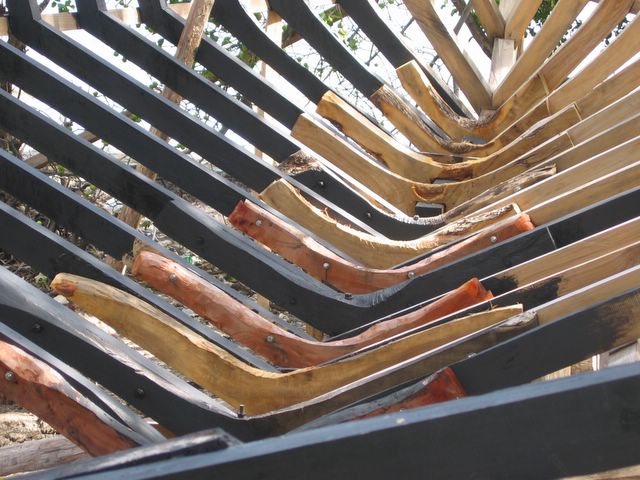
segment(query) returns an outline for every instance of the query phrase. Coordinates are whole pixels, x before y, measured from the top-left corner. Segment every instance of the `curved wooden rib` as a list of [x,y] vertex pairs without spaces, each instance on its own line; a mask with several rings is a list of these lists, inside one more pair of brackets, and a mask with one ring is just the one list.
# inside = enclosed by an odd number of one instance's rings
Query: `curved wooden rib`
[[230,223],[237,228],[304,270],[312,276],[344,292],[359,294],[385,288],[444,265],[534,228],[526,215],[521,215],[486,229],[481,232],[446,249],[441,250],[414,264],[396,269],[379,270],[359,266],[345,260],[306,235],[251,202],[240,202],[228,218]]
[[295,189],[286,182],[276,181],[260,194],[260,198],[285,215],[327,241],[346,254],[368,267],[386,269],[404,262],[420,254],[475,232],[487,226],[519,213],[515,205],[494,212],[487,217],[469,217],[461,224],[449,224],[419,239],[410,241],[394,241],[383,239],[357,231],[339,223],[311,204]]
[[[563,46],[510,96],[504,100],[493,114],[483,116],[475,122],[460,116],[445,106],[434,91],[430,89],[422,95],[424,101],[432,104],[427,108],[432,109],[443,107],[441,114],[432,113],[434,121],[437,119],[445,123],[438,125],[454,138],[460,138],[465,135],[487,139],[494,139],[505,129],[523,117],[532,107],[540,102],[561,85],[567,76],[599,43],[624,17],[628,12],[634,0],[625,0],[618,2],[611,0],[599,5],[594,13]],[[590,75],[579,73],[573,80],[580,80],[571,83],[576,90],[566,89],[565,93],[573,102],[607,77],[598,70],[608,69],[609,74],[614,72],[610,68],[610,61],[606,61],[600,68],[594,67]],[[617,65],[621,65],[631,57],[626,57],[627,47],[618,49],[612,45],[606,49],[608,56],[616,59]],[[623,42],[632,49],[635,42],[631,36]],[[435,94],[430,102],[425,95]]]
[[[15,346],[0,339],[0,369],[2,373],[0,380],[0,394],[30,411],[53,427],[68,439],[92,455],[102,455],[139,446],[133,440],[124,436],[105,421],[92,405],[60,375],[48,365]],[[9,372],[14,376],[10,379],[6,378]]]
[[[507,161],[508,157],[500,153],[475,164],[477,177],[466,181],[418,187],[417,193],[427,202],[439,203],[446,197],[448,206],[455,207],[470,199],[494,185],[507,180],[531,167],[539,165],[552,157],[594,137],[634,115],[640,107],[640,91],[634,91],[595,114],[577,123],[560,135],[532,149],[525,155],[515,160]],[[555,117],[561,116],[565,113],[580,118],[577,108],[572,104]],[[538,137],[534,128],[528,135],[534,139]],[[633,125],[628,123],[625,129],[632,131]],[[592,102],[589,107],[596,107],[596,103]],[[614,82],[615,86],[623,82]],[[612,95],[607,95],[608,100]]]
[[209,283],[175,262],[150,251],[141,251],[134,262],[132,273],[155,289],[172,297],[241,343],[279,367],[298,368],[318,365],[358,350],[395,335],[423,325],[492,297],[477,279],[473,279],[432,303],[413,312],[376,324],[355,337],[328,342],[305,340],[286,331],[235,301]]
[[[55,278],[51,286],[59,292],[168,364],[235,407],[244,405],[247,415],[257,415],[305,401],[446,343],[484,328],[494,325],[522,311],[520,306],[507,307],[465,317],[407,337],[345,360],[321,367],[311,367],[282,374],[266,372],[246,365],[161,312],[130,295],[104,284],[66,274]],[[527,322],[521,329],[529,327]]]

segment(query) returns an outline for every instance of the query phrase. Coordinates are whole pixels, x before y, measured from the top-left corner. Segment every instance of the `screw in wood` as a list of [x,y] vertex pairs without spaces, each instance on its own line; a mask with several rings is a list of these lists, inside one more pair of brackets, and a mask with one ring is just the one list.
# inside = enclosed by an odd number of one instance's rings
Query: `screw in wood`
[[415,272],[408,272],[407,276],[411,279],[415,277]]
[[268,335],[266,338],[267,343],[274,343],[275,341],[275,339],[273,335]]
[[258,227],[260,227],[262,224],[262,220],[259,219],[255,221],[255,225]]
[[322,265],[322,266],[324,270],[328,270],[330,267],[330,263],[328,262],[324,262]]
[[169,276],[169,280],[173,283],[175,283],[177,280],[177,275],[175,274],[170,274]]
[[9,382],[14,382],[16,381],[16,377],[15,373],[11,371],[7,371],[4,376],[5,380]]
[[496,243],[498,238],[496,238],[498,237],[494,235],[490,237],[491,244],[492,243]]

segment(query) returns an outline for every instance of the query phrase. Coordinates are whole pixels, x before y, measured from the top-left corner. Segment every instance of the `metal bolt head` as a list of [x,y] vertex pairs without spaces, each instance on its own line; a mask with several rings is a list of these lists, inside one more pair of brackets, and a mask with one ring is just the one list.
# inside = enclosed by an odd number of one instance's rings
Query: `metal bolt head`
[[371,219],[372,217],[372,216],[371,212],[366,212],[364,215],[366,219]]
[[245,405],[241,404],[240,403],[239,407],[237,415],[238,415],[238,418],[244,418],[245,414]]
[[351,293],[345,293],[345,296],[344,294],[345,299],[350,300],[354,297],[353,296]]
[[255,225],[258,227],[260,227],[262,225],[262,221],[263,220],[259,219],[255,221]]
[[491,243],[496,243],[498,239],[496,235],[492,235],[490,238]]
[[16,377],[15,373],[11,371],[7,371],[4,375],[5,380],[9,382],[14,382],[16,381]]
[[275,339],[273,335],[268,335],[266,338],[267,343],[274,343],[275,341]]
[[43,330],[43,326],[39,323],[34,323],[31,329],[33,333],[41,333]]
[[325,182],[322,180],[321,180],[317,182],[317,186],[320,188],[324,188],[325,186]]
[[171,274],[169,275],[169,279],[172,283],[176,283],[177,279],[177,275],[175,274]]
[[145,397],[146,395],[146,393],[144,389],[140,387],[139,387],[135,389],[134,394],[136,397],[141,399]]
[[329,262],[325,262],[322,264],[322,268],[325,270],[328,270],[330,268],[330,264]]
[[514,192],[519,192],[521,190],[521,186],[518,186],[514,187]]
[[415,277],[415,272],[411,271],[412,272],[408,272],[407,277],[411,279]]
[[420,216],[416,214],[416,215],[413,216],[413,220],[416,221],[420,219]]

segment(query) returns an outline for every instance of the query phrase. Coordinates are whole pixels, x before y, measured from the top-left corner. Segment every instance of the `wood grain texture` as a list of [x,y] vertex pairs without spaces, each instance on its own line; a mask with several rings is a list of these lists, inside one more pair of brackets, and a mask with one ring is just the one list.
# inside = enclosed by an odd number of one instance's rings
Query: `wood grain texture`
[[434,0],[421,1],[415,0],[407,0],[405,4],[425,35],[436,50],[462,90],[465,94],[474,108],[478,112],[491,107],[491,97],[487,83],[482,77],[472,60],[463,52],[452,34],[443,23],[439,16],[439,7]]
[[175,299],[227,334],[280,367],[299,368],[317,365],[356,351],[369,345],[422,325],[427,325],[432,321],[493,297],[475,278],[432,303],[412,312],[377,324],[357,335],[346,339],[327,342],[305,340],[286,331],[233,300],[209,283],[171,260],[149,251],[143,251],[137,256],[133,266],[132,273],[155,289]]
[[[4,374],[0,378],[0,388],[2,395],[38,416],[71,441],[92,455],[102,455],[138,446],[133,440],[124,436],[103,420],[96,412],[96,408],[85,399],[60,375],[45,363],[33,357],[18,347],[0,339],[0,368]],[[12,374],[11,379],[7,378],[7,371]]]
[[0,475],[8,475],[29,472],[56,467],[74,461],[89,457],[86,452],[62,435],[56,435],[51,437],[34,440],[20,444],[5,446],[0,449]]
[[495,89],[493,93],[493,105],[495,109],[503,104],[542,64],[558,44],[563,35],[567,32],[572,23],[589,0],[559,0],[556,4],[539,31],[528,46],[519,57],[514,65]]
[[359,266],[345,260],[317,242],[254,204],[249,202],[241,202],[228,218],[232,225],[298,266],[314,277],[342,291],[358,294],[366,293],[391,286],[427,272],[534,228],[526,216],[521,215],[490,227],[448,248],[438,251],[424,259],[410,265],[394,269],[375,269]]
[[[515,0],[504,0],[500,6],[500,10],[505,20],[504,38],[514,40],[517,49],[519,49],[526,30],[543,0],[520,0],[516,3]],[[508,11],[502,8],[507,7]],[[508,7],[513,6],[513,8]]]
[[504,38],[505,21],[495,0],[474,0],[473,7],[490,41],[494,38]]
[[455,222],[415,240],[409,241],[390,241],[362,233],[336,221],[310,203],[296,190],[287,183],[278,181],[271,185],[260,194],[260,198],[300,225],[331,244],[346,254],[371,268],[390,268],[429,250],[465,236],[518,213],[515,204],[503,210],[496,211],[485,217],[470,216],[458,223]]
[[244,404],[246,415],[257,415],[308,400],[370,374],[461,337],[495,324],[522,311],[520,306],[508,307],[468,316],[392,342],[362,354],[326,366],[305,368],[282,374],[267,372],[250,367],[183,327],[172,319],[132,296],[111,287],[79,277],[66,275],[55,278],[51,286],[62,294],[168,364],[236,408]]

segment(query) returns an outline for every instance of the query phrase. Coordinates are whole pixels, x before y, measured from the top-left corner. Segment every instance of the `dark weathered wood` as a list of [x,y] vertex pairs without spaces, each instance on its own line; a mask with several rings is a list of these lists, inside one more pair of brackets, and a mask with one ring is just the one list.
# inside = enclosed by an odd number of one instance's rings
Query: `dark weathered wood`
[[[378,479],[397,477],[412,479],[424,478],[424,472],[429,472],[430,478],[466,478],[474,476],[497,479],[522,478],[550,478],[594,472],[637,464],[637,405],[640,400],[640,365],[633,364],[551,382],[538,383],[407,412],[300,433],[246,446],[230,447],[224,452],[159,462],[92,477],[100,480],[115,478],[157,478],[190,479],[215,476],[239,479],[279,479],[289,476],[292,471],[307,479],[350,479],[356,476]],[[337,454],[342,461],[335,462]]]
[[11,445],[0,448],[0,475],[8,475],[28,472],[57,467],[64,464],[89,457],[87,453],[61,435],[34,440],[19,444]]

